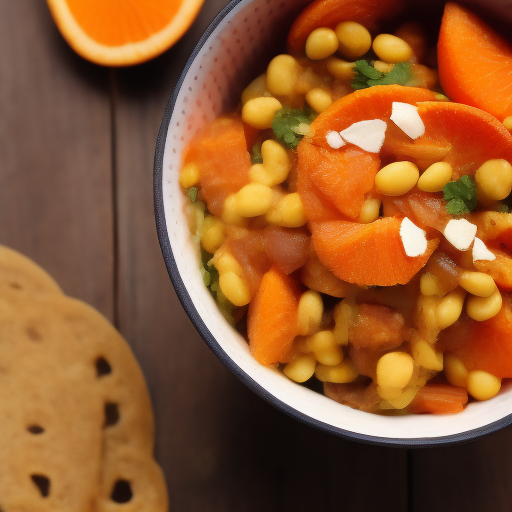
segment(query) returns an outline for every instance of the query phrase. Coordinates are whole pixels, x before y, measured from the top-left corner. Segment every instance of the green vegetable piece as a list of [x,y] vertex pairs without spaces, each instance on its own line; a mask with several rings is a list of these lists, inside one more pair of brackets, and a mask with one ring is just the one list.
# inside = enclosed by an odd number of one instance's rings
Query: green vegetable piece
[[263,163],[263,160],[261,152],[261,144],[255,144],[252,149],[251,156],[251,162],[252,164]]
[[502,212],[500,213],[510,213],[510,210],[508,206],[504,204],[503,204],[500,211]]
[[190,189],[189,187],[187,194],[189,198],[192,203],[195,203],[198,193],[198,189],[195,187],[191,187]]
[[360,60],[355,62],[355,76],[352,85],[354,91],[379,85],[393,85],[391,84],[405,85],[412,79],[412,73],[410,65],[408,62],[399,63],[395,64],[391,71],[387,73],[383,73],[377,70],[365,60]]
[[304,135],[297,133],[297,127],[302,124],[309,125],[317,115],[309,109],[293,109],[286,107],[276,113],[273,121],[272,128],[275,135],[287,148],[295,149]]
[[469,213],[475,209],[477,202],[476,182],[468,176],[464,175],[459,180],[449,183],[443,188],[444,198],[447,203],[446,208],[448,212],[453,215],[460,215]]

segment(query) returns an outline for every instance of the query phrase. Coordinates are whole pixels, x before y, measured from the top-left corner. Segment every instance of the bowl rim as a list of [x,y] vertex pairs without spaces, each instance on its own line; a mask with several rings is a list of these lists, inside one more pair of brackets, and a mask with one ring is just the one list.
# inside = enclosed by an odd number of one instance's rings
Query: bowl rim
[[458,434],[436,437],[410,438],[395,438],[374,436],[355,432],[330,425],[298,411],[273,395],[244,372],[226,353],[211,333],[195,307],[179,273],[172,250],[168,234],[164,208],[163,189],[163,161],[168,129],[181,88],[190,67],[210,36],[225,17],[239,4],[251,0],[231,0],[210,23],[192,52],[174,88],[166,107],[157,138],[154,161],[153,185],[156,226],[159,242],[167,270],[179,300],[192,323],[204,341],[220,361],[246,386],[270,404],[300,422],[326,432],[349,440],[377,446],[401,448],[424,448],[453,445],[475,440],[498,431],[512,424],[512,413],[490,424]]

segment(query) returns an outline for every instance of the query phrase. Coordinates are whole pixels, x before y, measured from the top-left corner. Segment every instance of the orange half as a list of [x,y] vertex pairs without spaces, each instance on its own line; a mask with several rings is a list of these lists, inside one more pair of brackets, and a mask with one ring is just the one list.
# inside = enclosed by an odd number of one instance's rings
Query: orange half
[[157,56],[169,48],[185,33],[196,17],[204,1],[203,0],[47,0],[53,18],[63,36],[71,47],[84,58],[98,64],[108,66],[127,66],[141,63]]

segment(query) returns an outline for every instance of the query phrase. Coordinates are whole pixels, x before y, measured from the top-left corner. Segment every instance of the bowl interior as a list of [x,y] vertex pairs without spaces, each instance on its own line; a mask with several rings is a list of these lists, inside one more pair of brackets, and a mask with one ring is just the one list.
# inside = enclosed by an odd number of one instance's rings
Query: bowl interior
[[231,3],[213,23],[197,47],[171,101],[160,135],[160,143],[164,143],[161,182],[157,171],[157,215],[160,228],[160,236],[166,262],[178,294],[191,318],[205,340],[223,362],[254,390],[279,407],[302,420],[339,434],[382,444],[416,445],[454,442],[472,438],[497,429],[511,422],[512,400],[511,385],[505,385],[498,396],[486,402],[470,404],[463,413],[450,416],[414,415],[395,417],[374,415],[351,409],[290,381],[278,371],[261,366],[252,358],[246,342],[223,318],[202,281],[196,251],[192,243],[184,213],[185,199],[179,187],[178,178],[183,152],[189,140],[208,123],[237,104],[244,85],[261,73],[271,56],[278,52],[292,19],[307,1],[287,0],[243,0]]

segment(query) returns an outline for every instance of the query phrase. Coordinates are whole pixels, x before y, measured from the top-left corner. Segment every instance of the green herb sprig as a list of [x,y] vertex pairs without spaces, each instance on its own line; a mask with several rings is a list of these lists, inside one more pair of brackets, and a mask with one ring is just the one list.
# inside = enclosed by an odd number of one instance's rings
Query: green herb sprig
[[453,215],[461,215],[469,213],[474,210],[477,204],[477,193],[475,180],[466,175],[464,175],[459,179],[444,186],[443,191],[445,201],[447,201],[446,208],[448,212]]
[[412,73],[410,64],[408,62],[398,63],[393,66],[392,70],[387,73],[383,73],[377,70],[365,60],[359,60],[355,62],[355,75],[352,85],[353,90],[358,90],[380,85],[393,85],[391,84],[406,85],[412,78]]
[[316,116],[316,114],[312,110],[307,108],[303,109],[293,109],[286,107],[280,110],[276,113],[272,124],[272,128],[275,135],[285,146],[291,149],[295,149],[304,135],[299,127],[301,125],[305,125],[309,126]]

